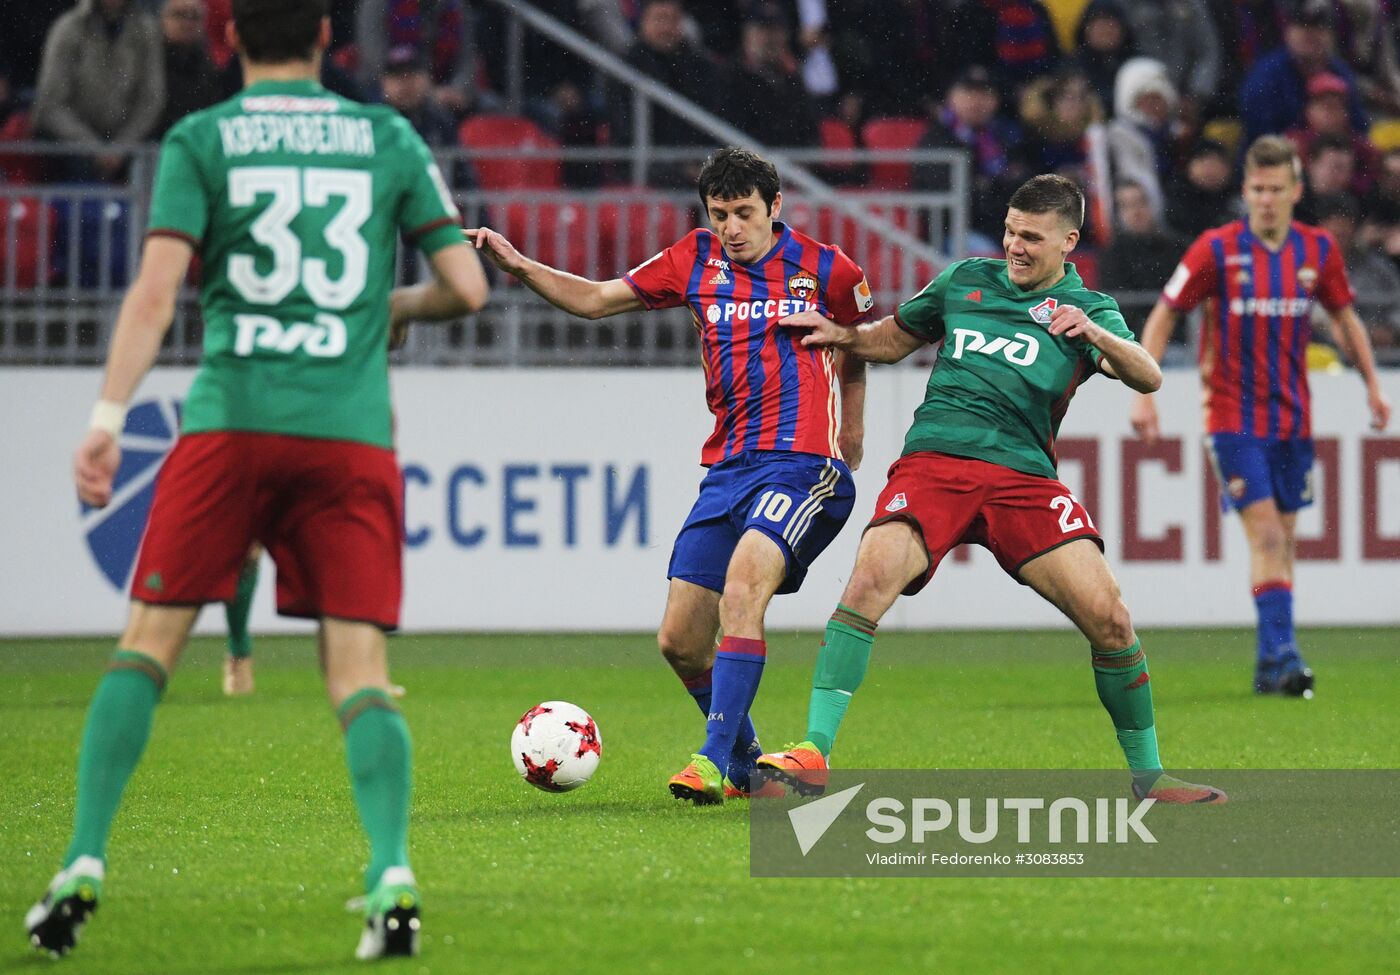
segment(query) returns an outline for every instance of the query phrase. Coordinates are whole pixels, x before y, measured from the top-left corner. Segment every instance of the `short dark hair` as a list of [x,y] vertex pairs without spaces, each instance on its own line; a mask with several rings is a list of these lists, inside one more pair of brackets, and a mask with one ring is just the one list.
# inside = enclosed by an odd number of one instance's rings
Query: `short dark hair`
[[329,14],[329,0],[232,0],[232,14],[243,52],[251,62],[263,64],[274,64],[309,59],[314,55],[322,20]]
[[708,157],[700,170],[697,185],[702,207],[708,207],[708,199],[712,197],[723,200],[741,199],[756,191],[770,210],[781,188],[776,168],[770,161],[749,150],[731,146],[719,149]]
[[1008,204],[1009,208],[1032,214],[1055,212],[1076,230],[1082,228],[1085,212],[1085,200],[1081,188],[1071,180],[1058,174],[1042,174],[1031,178],[1020,186],[1012,196]]

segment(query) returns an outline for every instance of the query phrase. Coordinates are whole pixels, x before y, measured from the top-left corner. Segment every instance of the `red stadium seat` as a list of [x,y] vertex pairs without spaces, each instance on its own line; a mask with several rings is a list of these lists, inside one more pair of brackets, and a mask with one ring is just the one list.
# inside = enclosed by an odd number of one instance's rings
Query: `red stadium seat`
[[[597,238],[599,243],[598,276],[605,279],[616,277],[635,267],[685,236],[694,226],[689,209],[664,199],[644,194],[639,197],[635,188],[614,188],[618,195],[631,197],[620,203],[601,203],[598,210]],[[605,188],[604,193],[614,192]]]
[[[43,182],[44,170],[44,157],[38,155],[13,152],[8,154],[0,152],[0,181],[24,184]],[[32,136],[29,112],[20,111],[12,114],[0,128],[0,148],[6,143],[29,140]]]
[[[468,117],[459,128],[459,142],[468,149],[559,149],[560,144],[527,118],[512,115],[483,114]],[[562,162],[557,158],[511,158],[497,157],[476,159],[474,163],[482,187],[486,189],[552,188],[562,187]]]
[[[837,245],[863,269],[873,289],[912,296],[933,278],[933,266],[926,260],[916,260],[911,268],[906,269],[895,245],[882,244],[877,235],[860,227],[852,218],[831,207],[818,207],[810,226],[814,228],[817,239]],[[915,237],[919,236],[917,211],[911,207],[866,203],[863,207],[873,215],[888,220],[896,227]],[[847,198],[860,203],[860,194],[852,193]]]
[[583,207],[573,204],[531,201],[511,203],[491,208],[493,219],[515,246],[524,254],[551,266],[583,276],[592,276],[594,270],[588,266],[588,252],[586,230],[586,214]]
[[[858,144],[855,134],[845,122],[836,118],[826,117],[819,122],[820,142],[823,149],[843,151],[858,149]],[[858,169],[858,164],[851,161],[825,163],[822,168],[829,178],[845,184],[851,184]]]
[[[33,288],[38,284],[38,241],[41,209],[43,205],[38,199],[30,197],[0,197],[0,287]],[[10,269],[12,259],[14,263],[13,276]]]
[[[873,150],[910,150],[915,148],[928,127],[928,119],[912,118],[884,118],[869,120],[862,128],[862,137],[866,148]],[[912,186],[912,163],[892,161],[871,163],[868,186],[873,189],[908,191]]]

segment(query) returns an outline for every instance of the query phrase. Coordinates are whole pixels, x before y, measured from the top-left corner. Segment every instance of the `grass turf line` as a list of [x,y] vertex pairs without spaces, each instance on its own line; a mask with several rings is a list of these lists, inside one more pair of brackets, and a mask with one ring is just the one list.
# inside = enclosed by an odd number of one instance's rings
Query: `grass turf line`
[[[404,706],[415,740],[416,786],[411,846],[425,894],[424,955],[386,968],[414,972],[672,972],[682,959],[758,972],[849,972],[854,965],[898,971],[1078,971],[1129,966],[1135,971],[1384,971],[1400,938],[1400,885],[1388,880],[967,879],[750,880],[743,804],[699,810],[672,801],[664,785],[704,734],[699,715],[645,636],[461,635],[394,638],[393,678],[410,688]],[[261,638],[256,645],[258,694],[224,701],[218,687],[219,640],[195,640],[158,711],[152,741],[115,826],[105,901],[65,972],[278,973],[365,971],[350,959],[359,923],[341,904],[358,891],[365,852],[351,804],[338,727],[325,701],[308,638]],[[846,767],[1116,767],[1122,760],[1095,695],[1083,641],[1069,632],[880,634],[870,674],[843,728],[836,757]],[[1301,637],[1320,678],[1314,702],[1254,698],[1249,689],[1253,635],[1243,629],[1147,633],[1165,762],[1170,767],[1398,767],[1400,759],[1400,673],[1395,630],[1307,630]],[[0,943],[0,970],[48,970],[25,946],[19,921],[55,868],[70,827],[76,749],[86,704],[112,645],[108,640],[0,641],[0,784]],[[605,753],[597,779],[575,794],[547,796],[518,780],[506,747],[513,723],[527,706],[550,697],[573,700],[599,719]],[[775,634],[754,718],[769,748],[801,736],[816,634]]]

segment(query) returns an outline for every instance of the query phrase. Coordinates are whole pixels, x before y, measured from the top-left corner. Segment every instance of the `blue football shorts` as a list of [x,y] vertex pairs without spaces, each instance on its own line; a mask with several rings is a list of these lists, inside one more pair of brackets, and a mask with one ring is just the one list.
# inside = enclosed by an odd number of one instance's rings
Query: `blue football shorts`
[[838,534],[851,513],[856,495],[851,471],[843,461],[808,453],[750,450],[713,465],[700,484],[699,495],[675,541],[667,575],[719,592],[723,591],[728,565],[741,536],[753,528],[772,538],[784,553],[788,571],[778,593],[797,592],[810,565]]
[[1223,509],[1239,511],[1258,501],[1272,498],[1281,512],[1291,513],[1311,504],[1313,499],[1311,474],[1314,462],[1314,444],[1311,438],[1272,439],[1232,433],[1207,434],[1206,441],[1220,482]]

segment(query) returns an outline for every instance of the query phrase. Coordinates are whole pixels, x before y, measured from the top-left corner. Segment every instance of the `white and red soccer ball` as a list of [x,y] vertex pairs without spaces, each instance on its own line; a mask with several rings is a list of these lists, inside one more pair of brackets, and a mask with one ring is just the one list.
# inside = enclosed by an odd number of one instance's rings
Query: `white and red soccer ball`
[[595,720],[582,709],[568,702],[547,701],[530,708],[517,722],[511,737],[512,758],[518,772],[531,785],[548,792],[565,792],[578,788],[587,782],[597,769],[601,756],[601,739]]

